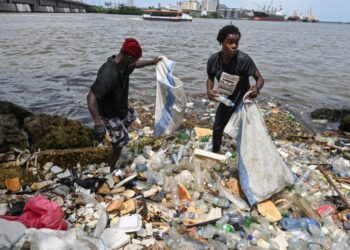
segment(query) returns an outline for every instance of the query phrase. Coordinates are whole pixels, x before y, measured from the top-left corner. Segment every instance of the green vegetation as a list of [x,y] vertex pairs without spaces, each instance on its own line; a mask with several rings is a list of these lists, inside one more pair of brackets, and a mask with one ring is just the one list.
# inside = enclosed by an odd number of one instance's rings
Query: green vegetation
[[126,6],[122,4],[115,8],[111,7],[105,8],[107,7],[97,6],[93,6],[88,9],[87,12],[94,13],[116,14],[137,15],[141,15],[143,14],[143,10],[133,6]]

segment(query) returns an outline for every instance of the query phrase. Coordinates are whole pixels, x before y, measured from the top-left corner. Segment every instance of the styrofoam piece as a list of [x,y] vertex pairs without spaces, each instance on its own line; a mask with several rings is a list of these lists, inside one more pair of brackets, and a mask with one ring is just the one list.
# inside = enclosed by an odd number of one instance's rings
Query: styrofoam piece
[[140,230],[142,225],[141,215],[137,214],[132,214],[134,215],[120,217],[119,221],[120,222],[113,227],[116,228],[117,228],[127,233],[132,232],[136,232]]
[[226,159],[225,155],[223,155],[211,152],[196,148],[194,151],[194,155],[199,156],[205,157],[220,161],[226,161]]
[[114,227],[110,228],[106,228],[100,237],[107,246],[112,249],[112,250],[121,248],[122,247],[127,244],[130,240],[130,236],[128,235],[123,231],[117,228],[112,228]]

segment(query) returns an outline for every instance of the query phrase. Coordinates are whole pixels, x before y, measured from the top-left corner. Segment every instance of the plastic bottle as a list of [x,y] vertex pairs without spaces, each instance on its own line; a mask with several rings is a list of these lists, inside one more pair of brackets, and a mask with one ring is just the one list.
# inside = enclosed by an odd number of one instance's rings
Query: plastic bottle
[[233,107],[235,105],[227,96],[223,95],[220,95],[216,97],[215,100],[222,103],[227,106]]
[[223,217],[222,217],[218,220],[217,220],[215,225],[217,226],[215,227],[221,228],[226,224],[228,223],[230,219],[229,215],[225,214],[224,213]]
[[195,188],[197,191],[201,191],[203,187],[202,182],[203,184],[202,178],[203,180],[202,175],[200,163],[199,161],[194,161],[194,172],[195,172],[194,174]]
[[149,170],[148,170],[145,175],[147,179],[147,183],[148,187],[150,187],[155,184],[162,185],[163,185],[163,177],[161,173],[160,175],[160,173]]
[[168,246],[170,250],[176,250],[177,248],[177,243],[173,238],[166,234],[165,233],[164,238],[165,242],[167,246]]
[[217,249],[223,250],[227,250],[229,249],[227,245],[228,244],[225,244],[221,242],[214,240],[210,239],[209,242],[209,244],[211,248],[216,250]]
[[288,230],[303,230],[301,229],[307,230],[309,227],[309,225],[318,225],[318,222],[312,219],[306,218],[294,219],[296,218],[283,218],[281,221],[282,227]]
[[177,158],[178,162],[180,162],[182,158],[186,153],[186,151],[187,151],[185,146],[184,145],[180,145],[179,149],[178,150]]
[[175,228],[170,228],[168,232],[169,235],[164,237],[166,242],[168,246],[171,250],[181,249],[186,250],[195,250],[193,249],[201,250],[205,250],[209,249],[209,246],[188,236],[182,236],[177,232]]
[[247,239],[242,238],[238,243],[236,247],[238,250],[244,250],[248,249],[248,243]]
[[180,201],[178,191],[178,182],[174,179],[172,179],[170,183],[171,187],[171,196],[173,204],[175,208],[178,208],[180,204]]
[[202,197],[202,199],[208,203],[212,204],[216,206],[226,208],[230,207],[230,203],[227,199],[223,198],[215,197],[207,193],[204,193]]
[[212,239],[214,237],[214,233],[215,234],[217,229],[212,225],[210,224],[205,227],[203,227],[198,231],[200,235],[204,238],[208,239]]
[[135,169],[137,173],[144,172],[146,172],[148,169],[149,168],[147,164],[143,163],[140,163],[136,164],[136,165]]
[[234,225],[237,224],[241,224],[243,220],[243,218],[241,214],[235,211],[228,211],[223,214],[226,215],[229,217],[229,223]]
[[230,201],[233,204],[240,209],[245,210],[249,210],[249,207],[246,202],[237,195],[236,195],[231,192],[226,188],[222,186],[219,187],[220,193],[220,194]]

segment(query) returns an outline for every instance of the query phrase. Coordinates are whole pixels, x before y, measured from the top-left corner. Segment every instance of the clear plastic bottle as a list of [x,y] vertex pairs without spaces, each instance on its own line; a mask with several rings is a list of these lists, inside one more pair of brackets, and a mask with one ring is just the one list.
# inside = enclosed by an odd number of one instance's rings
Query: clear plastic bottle
[[212,249],[217,250],[228,250],[229,248],[227,244],[222,243],[222,242],[210,239],[209,240],[209,244]]
[[171,196],[174,208],[178,208],[180,204],[180,200],[178,192],[178,182],[174,179],[172,179],[170,183],[171,187]]
[[185,155],[187,150],[185,146],[184,145],[180,145],[179,150],[178,148],[177,159],[179,163],[181,160]]
[[170,250],[176,250],[177,248],[177,242],[170,236],[166,234],[165,233],[164,238],[165,242],[167,246],[168,246]]
[[200,235],[204,238],[208,239],[212,239],[214,237],[214,233],[215,234],[217,229],[212,225],[210,224],[205,227],[203,227],[198,231]]
[[220,194],[230,201],[233,204],[240,209],[245,210],[249,210],[249,207],[246,202],[237,195],[236,195],[231,192],[226,188],[222,186],[219,187],[220,193]]
[[221,94],[221,95],[218,96],[214,99],[217,101],[224,104],[224,105],[232,107],[235,105],[227,96]]
[[229,215],[225,214],[218,220],[217,220],[215,225],[217,226],[215,227],[221,228],[230,221],[230,219]]
[[198,160],[194,161],[194,170],[195,174],[194,172],[195,189],[198,191],[202,191],[203,186],[202,183],[203,183],[202,181],[203,177],[202,179],[202,173],[200,163],[200,161],[196,161]]
[[208,203],[212,204],[216,206],[226,208],[230,207],[231,203],[226,199],[225,198],[215,197],[207,193],[204,193],[202,197],[202,199]]
[[238,250],[244,250],[248,249],[248,243],[247,239],[242,238],[238,243],[236,247]]
[[309,225],[318,225],[318,222],[312,219],[306,218],[294,219],[296,218],[283,218],[281,221],[282,227],[288,230],[303,230],[301,229],[307,230],[309,227]]

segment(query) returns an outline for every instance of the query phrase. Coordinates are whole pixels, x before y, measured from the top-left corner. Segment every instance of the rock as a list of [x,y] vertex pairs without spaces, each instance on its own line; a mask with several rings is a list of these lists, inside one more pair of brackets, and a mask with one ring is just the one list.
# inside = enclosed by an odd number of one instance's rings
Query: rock
[[26,139],[19,126],[19,122],[15,116],[16,115],[10,114],[6,114],[8,115],[0,115],[0,153],[8,152],[12,147],[15,147],[20,149],[24,149],[28,147],[28,143]]
[[123,203],[123,210],[120,211],[121,216],[126,215],[136,210],[136,205],[134,200],[132,199],[129,200]]
[[259,212],[262,216],[264,216],[271,222],[276,222],[282,219],[281,213],[280,212],[276,206],[269,200],[267,200],[263,202],[257,204],[257,208]]
[[340,121],[340,124],[339,129],[343,131],[350,132],[350,115],[348,115],[344,116]]
[[127,190],[120,194],[128,198],[130,198],[134,197],[136,192],[132,190],[128,189],[130,190]]
[[107,207],[107,212],[111,212],[119,210],[123,205],[123,202],[119,200],[115,200],[111,202]]
[[109,187],[108,184],[104,183],[103,183],[101,187],[98,189],[98,193],[103,194],[110,194],[111,192]]
[[24,119],[24,128],[28,135],[29,142],[34,148],[49,149],[55,149],[78,148],[93,146],[93,138],[91,129],[81,124],[77,121],[70,120],[63,117],[57,116],[45,115],[41,115],[30,116]]
[[10,102],[4,101],[0,101],[0,114],[2,115],[13,114],[19,122],[19,123],[22,128],[24,120],[24,119],[29,116],[30,116],[34,114],[30,111],[24,108],[14,104]]
[[31,189],[35,191],[41,190],[42,189],[52,184],[53,182],[52,180],[48,180],[46,181],[45,181],[34,183],[31,185]]
[[350,115],[350,109],[331,109],[321,108],[323,109],[318,109],[311,112],[311,118],[316,119],[326,119],[330,121],[338,121],[347,115]]

